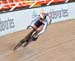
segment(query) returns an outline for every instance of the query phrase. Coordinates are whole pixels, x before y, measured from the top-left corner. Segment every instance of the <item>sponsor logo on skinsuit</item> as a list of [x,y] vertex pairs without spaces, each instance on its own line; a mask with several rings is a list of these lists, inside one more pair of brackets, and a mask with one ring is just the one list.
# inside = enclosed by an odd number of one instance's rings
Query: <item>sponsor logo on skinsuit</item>
[[3,31],[11,29],[15,27],[14,20],[15,19],[11,19],[9,18],[5,20],[0,19],[0,31]]

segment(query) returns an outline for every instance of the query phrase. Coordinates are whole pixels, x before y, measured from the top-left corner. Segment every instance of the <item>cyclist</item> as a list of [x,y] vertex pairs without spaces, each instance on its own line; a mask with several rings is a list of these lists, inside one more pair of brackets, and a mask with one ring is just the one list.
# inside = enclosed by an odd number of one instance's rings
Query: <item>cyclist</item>
[[[23,39],[14,47],[14,51],[15,50],[21,46],[23,44],[24,44],[23,47],[27,46],[31,41],[36,41],[36,40],[39,36],[39,35],[43,34],[46,30],[49,23],[51,23],[50,15],[45,13],[46,12],[41,12],[41,14],[34,19],[28,27],[28,28],[31,27],[32,27],[31,30],[31,32]],[[32,39],[30,39],[31,37],[32,36]],[[33,34],[33,36],[31,35]],[[33,25],[32,26],[32,24],[33,24]]]
[[[49,23],[51,23],[50,15],[46,13],[43,11],[42,11],[39,16],[37,16],[33,21],[32,19],[32,23],[27,27],[31,26],[32,27],[31,34],[35,31],[35,35],[33,36],[35,41],[37,39],[39,35],[43,34],[46,30]],[[33,25],[31,24],[34,23]],[[48,19],[47,20],[47,18],[48,18]],[[48,22],[48,20],[49,20],[49,21]]]

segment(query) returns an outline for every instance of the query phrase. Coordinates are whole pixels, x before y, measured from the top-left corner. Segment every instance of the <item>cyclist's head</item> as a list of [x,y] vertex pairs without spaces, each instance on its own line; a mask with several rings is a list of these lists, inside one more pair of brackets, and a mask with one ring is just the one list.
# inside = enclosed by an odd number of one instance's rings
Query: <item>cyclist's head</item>
[[40,14],[40,18],[41,20],[45,20],[46,18],[46,14],[43,10]]

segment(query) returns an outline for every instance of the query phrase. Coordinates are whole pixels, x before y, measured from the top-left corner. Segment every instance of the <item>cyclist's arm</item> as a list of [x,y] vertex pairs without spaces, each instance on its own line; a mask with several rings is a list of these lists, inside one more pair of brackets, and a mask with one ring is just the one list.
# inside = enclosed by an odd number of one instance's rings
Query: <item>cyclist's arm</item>
[[43,34],[46,30],[48,25],[48,23],[46,22],[44,22],[44,26],[42,31],[39,33],[37,34],[39,35]]
[[46,21],[47,19],[48,24],[51,24],[52,20],[50,14],[47,13],[46,15],[47,15]]
[[47,19],[46,20],[48,21],[43,22],[44,24],[43,30],[39,33],[37,34],[39,35],[43,34],[46,30],[48,25],[51,23],[52,19],[51,20],[50,15],[49,17],[47,13]]

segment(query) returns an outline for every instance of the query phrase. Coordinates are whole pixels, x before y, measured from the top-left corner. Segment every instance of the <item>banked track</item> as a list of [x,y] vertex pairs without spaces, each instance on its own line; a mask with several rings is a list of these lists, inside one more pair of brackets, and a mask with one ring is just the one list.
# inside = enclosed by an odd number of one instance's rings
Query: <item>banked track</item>
[[75,61],[75,20],[70,20],[62,22],[52,24],[48,26],[47,31],[41,36],[40,36],[38,40],[31,43],[27,46],[28,47],[22,48],[22,47],[15,51],[13,51],[14,46],[23,38],[25,37],[25,35],[31,30],[25,30],[18,32],[8,35],[1,37],[0,38],[0,61]]

